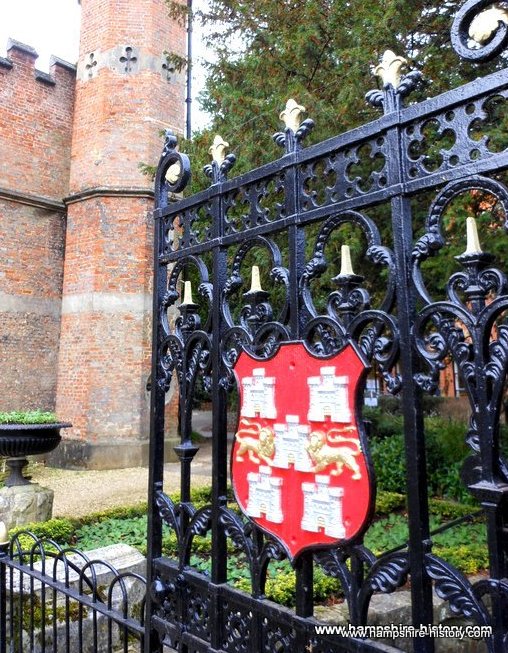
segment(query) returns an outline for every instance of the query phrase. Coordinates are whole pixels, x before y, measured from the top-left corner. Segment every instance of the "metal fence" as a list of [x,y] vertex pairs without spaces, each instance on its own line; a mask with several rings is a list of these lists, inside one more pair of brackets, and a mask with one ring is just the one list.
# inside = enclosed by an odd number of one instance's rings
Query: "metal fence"
[[42,540],[27,532],[21,532],[7,545],[3,545],[0,554],[0,653],[132,653],[144,651],[145,579],[138,573],[119,573],[109,562],[92,558],[73,548],[63,548],[51,540]]

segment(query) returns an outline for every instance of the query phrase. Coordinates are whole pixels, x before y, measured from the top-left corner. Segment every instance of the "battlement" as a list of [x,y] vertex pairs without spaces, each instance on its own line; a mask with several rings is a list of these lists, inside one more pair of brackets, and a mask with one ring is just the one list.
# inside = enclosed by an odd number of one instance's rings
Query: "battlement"
[[48,73],[39,70],[35,67],[35,63],[39,56],[36,50],[30,46],[14,39],[9,38],[7,44],[7,57],[0,57],[0,69],[9,70],[18,69],[28,71],[32,70],[34,79],[46,86],[54,86],[59,82],[73,84],[76,76],[76,66],[60,58],[53,55],[50,58],[50,72]]
[[5,165],[0,167],[0,187],[8,191],[35,196],[58,202],[68,195],[70,158],[75,90],[76,67],[57,57],[51,57],[49,74],[34,67],[39,54],[33,47],[11,38],[7,44],[7,57],[0,58],[0,123],[3,128],[0,132],[0,147]]

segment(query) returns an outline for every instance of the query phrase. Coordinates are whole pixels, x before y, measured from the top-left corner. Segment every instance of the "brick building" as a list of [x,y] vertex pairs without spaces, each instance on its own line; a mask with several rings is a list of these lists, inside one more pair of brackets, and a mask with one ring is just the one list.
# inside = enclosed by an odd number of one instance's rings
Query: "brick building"
[[77,67],[53,57],[48,75],[35,69],[36,51],[11,39],[6,56],[0,60],[0,410],[37,408],[56,409],[59,416],[74,423],[54,455],[55,464],[93,468],[133,466],[146,462],[149,403],[146,387],[150,364],[153,183],[139,169],[140,162],[156,164],[161,150],[161,129],[182,130],[184,109],[183,76],[168,72],[166,51],[185,53],[185,29],[170,18],[164,0],[83,0],[79,58]]

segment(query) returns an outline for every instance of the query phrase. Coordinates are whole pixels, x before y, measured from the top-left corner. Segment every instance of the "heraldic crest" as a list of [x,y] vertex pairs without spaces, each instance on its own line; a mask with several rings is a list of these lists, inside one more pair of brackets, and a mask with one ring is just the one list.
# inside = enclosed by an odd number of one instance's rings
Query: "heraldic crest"
[[314,357],[301,342],[283,343],[274,358],[259,360],[242,351],[234,368],[240,392],[240,406],[237,430],[232,452],[232,479],[236,498],[244,514],[282,543],[292,559],[305,549],[332,545],[350,540],[363,530],[369,517],[373,494],[369,468],[355,414],[356,395],[367,368],[354,346],[348,343],[338,354],[326,359]]

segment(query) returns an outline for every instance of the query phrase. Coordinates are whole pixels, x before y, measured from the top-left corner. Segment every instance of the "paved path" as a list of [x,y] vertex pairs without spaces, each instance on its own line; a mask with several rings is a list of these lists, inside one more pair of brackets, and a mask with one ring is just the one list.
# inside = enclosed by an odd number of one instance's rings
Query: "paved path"
[[[148,474],[147,468],[131,468],[116,470],[94,471],[76,471],[51,468],[40,465],[31,469],[32,481],[54,490],[53,516],[81,516],[113,507],[135,505],[147,500]],[[193,485],[211,484],[211,440],[209,439],[200,444],[200,449],[192,465]],[[165,465],[164,488],[169,493],[179,489],[180,476],[179,471],[180,467],[179,463],[169,463]]]

